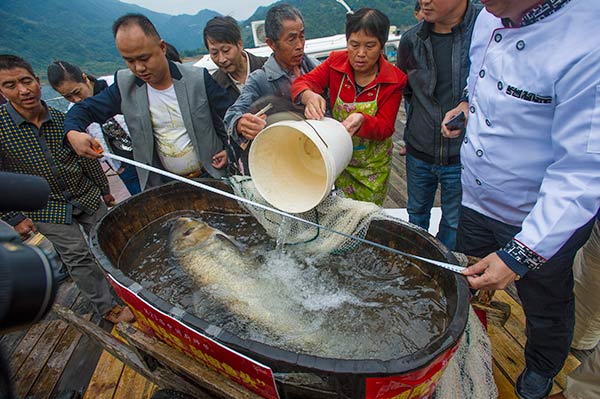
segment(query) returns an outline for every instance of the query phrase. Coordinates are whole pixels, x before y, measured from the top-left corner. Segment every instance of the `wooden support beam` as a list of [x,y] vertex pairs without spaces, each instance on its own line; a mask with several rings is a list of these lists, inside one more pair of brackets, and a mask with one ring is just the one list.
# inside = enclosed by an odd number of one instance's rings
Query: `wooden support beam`
[[117,328],[118,333],[127,339],[129,343],[137,348],[142,352],[146,353],[156,359],[159,363],[172,370],[175,374],[195,382],[209,392],[220,397],[236,399],[257,399],[261,397],[226,377],[196,361],[183,353],[154,338],[149,336],[138,329],[130,325],[120,324]]
[[[129,342],[129,346],[94,324],[82,319],[70,310],[60,306],[56,306],[52,309],[58,316],[91,338],[95,339],[105,350],[143,376],[161,387],[189,394],[198,399],[228,398],[233,399],[257,399],[261,397],[197,362],[179,351],[156,339],[151,337],[129,324],[121,324],[117,326],[117,332]],[[157,360],[153,370],[147,367],[140,354],[151,357]]]

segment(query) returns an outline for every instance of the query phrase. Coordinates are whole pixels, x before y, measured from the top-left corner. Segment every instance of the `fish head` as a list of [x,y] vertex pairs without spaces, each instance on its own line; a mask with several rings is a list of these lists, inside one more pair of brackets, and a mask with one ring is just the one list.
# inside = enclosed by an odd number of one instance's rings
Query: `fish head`
[[169,236],[169,243],[171,251],[175,255],[180,255],[205,244],[218,230],[213,228],[200,219],[188,217],[179,217],[172,224]]

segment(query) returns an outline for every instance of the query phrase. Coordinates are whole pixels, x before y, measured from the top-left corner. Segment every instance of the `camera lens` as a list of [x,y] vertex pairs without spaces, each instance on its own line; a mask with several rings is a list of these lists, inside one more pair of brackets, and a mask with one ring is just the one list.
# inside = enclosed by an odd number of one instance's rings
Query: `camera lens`
[[1,243],[0,248],[0,334],[37,322],[45,316],[53,304],[56,293],[56,285],[54,280],[53,267],[56,260],[54,256],[47,254],[39,248],[16,243]]

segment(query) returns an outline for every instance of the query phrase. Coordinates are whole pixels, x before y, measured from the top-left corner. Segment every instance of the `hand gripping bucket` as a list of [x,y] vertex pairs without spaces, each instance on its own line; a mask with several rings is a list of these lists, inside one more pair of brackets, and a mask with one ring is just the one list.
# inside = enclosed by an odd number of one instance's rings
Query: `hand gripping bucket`
[[344,126],[334,119],[326,118],[320,120],[307,120],[297,121],[291,120],[281,121],[268,126],[257,135],[250,149],[249,158],[249,168],[256,188],[262,197],[273,206],[286,212],[299,213],[307,211],[315,207],[330,193],[335,181],[350,161],[353,148],[351,138]]

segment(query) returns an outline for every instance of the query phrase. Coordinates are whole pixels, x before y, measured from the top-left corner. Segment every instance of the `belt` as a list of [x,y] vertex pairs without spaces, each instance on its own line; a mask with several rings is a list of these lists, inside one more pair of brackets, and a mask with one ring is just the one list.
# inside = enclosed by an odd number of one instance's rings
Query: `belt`
[[208,172],[202,167],[198,170],[199,171],[192,172],[184,176],[185,177],[190,179],[197,178]]

